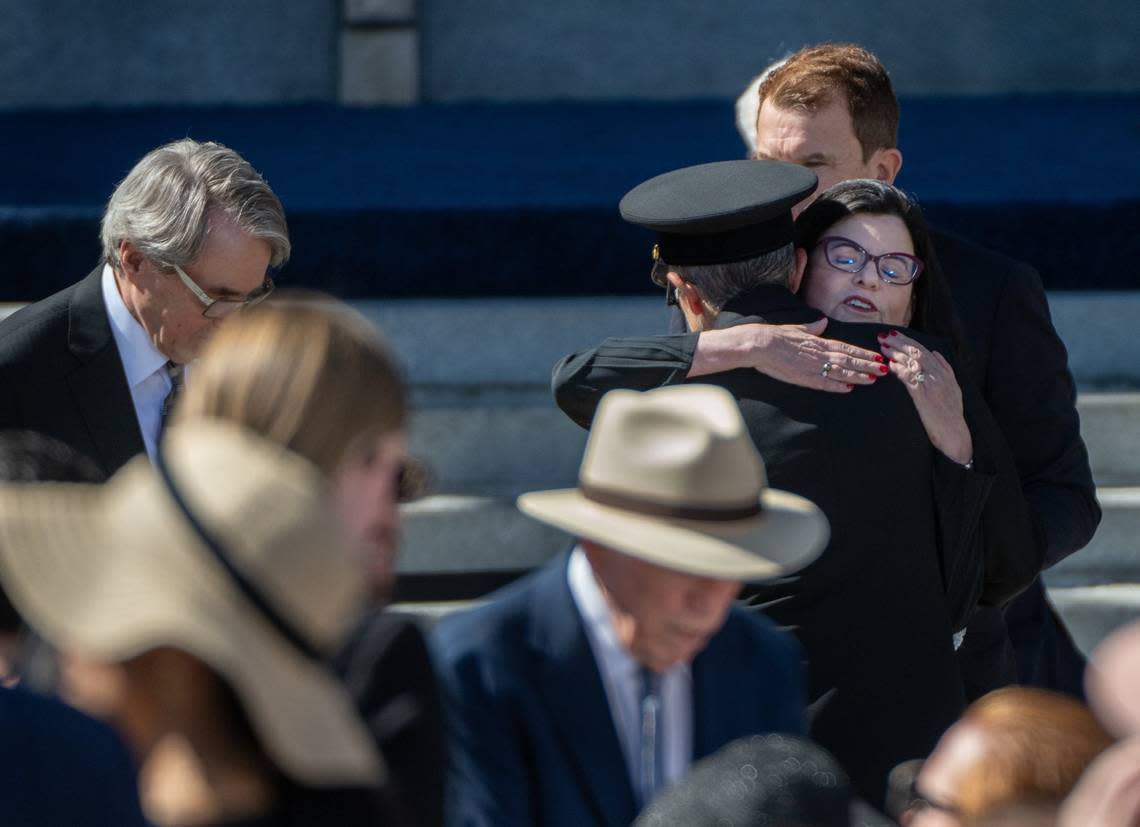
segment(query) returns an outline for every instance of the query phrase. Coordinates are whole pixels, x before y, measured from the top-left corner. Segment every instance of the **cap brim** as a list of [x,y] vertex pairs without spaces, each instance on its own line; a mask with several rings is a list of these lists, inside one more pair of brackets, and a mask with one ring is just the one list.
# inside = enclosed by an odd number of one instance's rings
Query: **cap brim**
[[[169,507],[148,482],[151,471],[144,463],[132,465],[104,486],[55,484],[0,488],[0,570],[7,593],[28,622],[60,649],[73,649],[107,661],[122,661],[163,645],[186,650],[216,671],[236,692],[269,756],[288,777],[315,786],[376,785],[383,777],[382,761],[347,692],[323,665],[307,660],[260,618],[181,521],[164,511]],[[134,523],[139,530],[125,533],[122,526]],[[147,526],[162,525],[160,535]]]
[[584,497],[577,488],[526,493],[518,498],[518,507],[528,515],[578,536],[667,568],[699,576],[746,581],[767,580],[794,572],[814,561],[826,544],[830,533],[825,515],[809,500],[787,492],[768,489],[761,496],[761,514],[746,519],[720,522],[649,516],[594,502]]

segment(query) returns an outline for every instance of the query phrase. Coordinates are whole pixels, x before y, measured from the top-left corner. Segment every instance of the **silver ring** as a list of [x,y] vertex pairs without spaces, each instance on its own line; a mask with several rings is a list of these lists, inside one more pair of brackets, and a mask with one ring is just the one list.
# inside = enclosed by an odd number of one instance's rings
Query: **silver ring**
[[828,377],[830,371],[834,369],[835,365],[829,361],[825,361],[822,367],[821,372],[821,376]]
[[920,371],[915,375],[915,381],[920,384],[925,382],[927,377],[924,372]]

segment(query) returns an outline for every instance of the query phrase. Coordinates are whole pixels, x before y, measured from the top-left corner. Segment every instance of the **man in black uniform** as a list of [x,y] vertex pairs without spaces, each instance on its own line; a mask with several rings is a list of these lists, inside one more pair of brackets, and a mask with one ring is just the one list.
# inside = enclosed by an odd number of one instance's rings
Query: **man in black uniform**
[[[1101,518],[1086,451],[1080,436],[1073,380],[1068,370],[1066,352],[1053,327],[1040,278],[1032,268],[949,234],[934,232],[934,246],[950,283],[970,354],[968,370],[1010,446],[1033,518],[1039,554],[1047,567],[1088,544]],[[755,157],[787,161],[810,167],[819,177],[819,191],[848,178],[874,178],[892,183],[902,166],[902,156],[897,147],[898,104],[885,69],[871,53],[852,45],[827,45],[805,48],[771,69],[760,85]],[[1084,660],[1048,602],[1039,579],[1005,610],[981,607],[968,628],[959,656],[969,699],[1013,681],[1081,695]],[[848,378],[838,370],[825,379],[803,355],[829,351],[834,363],[846,369],[853,353],[824,344],[817,336],[823,329],[823,322],[814,325],[746,326],[702,333],[695,350],[687,353],[677,340],[658,342],[680,357],[673,370],[689,378],[736,367],[753,367],[773,377],[821,390],[843,390]],[[640,342],[630,341],[631,351],[612,341],[616,349],[598,353],[592,366],[601,371],[637,364]],[[555,373],[555,393],[563,407],[574,393],[570,376]]]
[[[950,458],[934,448],[904,385],[891,376],[849,395],[823,394],[745,368],[703,376],[700,381],[723,385],[737,399],[751,435],[765,460],[770,481],[818,503],[832,524],[832,541],[818,561],[793,579],[756,588],[751,594],[774,620],[794,629],[808,656],[812,704],[812,736],[839,757],[865,796],[881,803],[887,771],[900,760],[925,755],[963,707],[964,695],[953,650],[947,560],[964,560],[983,586],[982,601],[998,604],[1032,580],[1038,564],[1029,519],[1011,461],[993,427],[974,429],[977,401],[965,390],[967,419],[974,433],[972,457]],[[622,199],[623,218],[657,231],[660,262],[693,330],[727,331],[749,322],[810,325],[821,317],[792,294],[804,272],[807,255],[794,249],[790,207],[814,190],[815,176],[805,168],[779,162],[729,161],[678,170],[645,182]],[[569,357],[560,365],[563,409],[585,426],[602,392],[616,386],[644,389],[684,379],[682,365],[698,340],[692,335],[678,339],[674,359],[659,341],[606,343],[598,352]],[[808,356],[817,374],[838,375],[840,354],[864,376],[886,366],[861,357],[890,326],[829,322],[824,348]],[[999,555],[975,544],[983,508],[1007,533]],[[936,536],[939,522],[961,528],[962,547],[950,548]],[[912,333],[928,347],[948,350],[944,342]],[[889,448],[867,434],[889,433]],[[889,502],[868,492],[890,492]],[[623,366],[619,351],[634,357]],[[993,501],[1005,510],[992,516]]]

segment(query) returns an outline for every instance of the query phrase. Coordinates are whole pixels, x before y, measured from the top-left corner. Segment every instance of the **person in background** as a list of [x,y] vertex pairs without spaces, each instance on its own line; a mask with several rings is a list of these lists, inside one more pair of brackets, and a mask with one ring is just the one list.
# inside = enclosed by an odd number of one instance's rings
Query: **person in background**
[[206,347],[175,413],[175,421],[190,422],[204,418],[235,422],[313,461],[329,481],[335,511],[362,556],[357,560],[372,598],[332,663],[352,693],[385,758],[393,786],[419,827],[438,825],[442,817],[444,742],[441,701],[424,638],[415,619],[383,609],[393,589],[400,522],[398,503],[422,494],[423,469],[406,456],[407,391],[394,357],[372,324],[345,305],[320,294],[295,293],[270,301],[226,322]]
[[1057,824],[1061,827],[1131,827],[1140,824],[1140,699],[1136,690],[1140,673],[1140,623],[1134,622],[1112,632],[1093,652],[1085,678],[1090,705],[1100,721],[1122,740],[1099,757],[1085,773],[1061,808]]
[[1140,676],[1140,622],[1132,622],[1116,630],[1096,646],[1085,674],[1086,691],[1093,711],[1109,730],[1119,737],[1124,738],[1140,735],[1140,694],[1136,689]]
[[169,429],[152,464],[141,455],[103,485],[11,484],[0,487],[0,583],[27,622],[62,653],[65,694],[73,703],[113,723],[139,763],[140,796],[147,818],[159,827],[190,825],[379,825],[400,823],[383,793],[384,764],[348,693],[326,664],[366,596],[353,549],[329,507],[327,482],[311,462],[232,424],[200,421]]
[[[27,690],[22,681],[29,631],[0,584],[0,744],[0,814],[4,823],[26,827],[55,827],[78,823],[95,827],[143,827],[145,822],[137,795],[135,766],[123,742],[110,727],[64,704],[58,699]],[[92,462],[56,440],[31,432],[0,432],[0,482],[93,482],[101,476]]]
[[0,429],[29,429],[52,436],[91,458],[106,478],[138,453],[154,454],[162,428],[183,381],[185,366],[194,359],[224,316],[263,299],[274,287],[269,271],[286,263],[291,251],[283,207],[264,179],[236,152],[220,144],[184,139],[159,147],[143,157],[114,189],[101,223],[102,261],[86,278],[60,292],[20,310],[0,322]]
[[1009,687],[992,692],[969,707],[958,723],[948,730],[915,779],[914,802],[902,822],[909,827],[958,827],[1017,807],[1058,807],[1097,757],[1115,742],[1084,705],[1065,695],[1029,687]]
[[1135,827],[1140,821],[1140,737],[1131,737],[1110,748],[1097,758],[1082,776],[1059,810],[1056,827]]
[[802,734],[805,729],[800,657],[795,641],[761,617],[731,606],[743,581],[782,576],[812,561],[826,541],[827,521],[809,500],[767,487],[763,463],[751,443],[734,399],[721,388],[693,386],[647,392],[615,391],[603,399],[585,451],[577,489],[524,493],[517,504],[524,513],[577,536],[575,548],[494,596],[484,606],[443,618],[433,636],[446,701],[452,760],[449,767],[448,824],[487,827],[626,825],[666,786],[682,777],[690,765],[740,736],[770,732]]

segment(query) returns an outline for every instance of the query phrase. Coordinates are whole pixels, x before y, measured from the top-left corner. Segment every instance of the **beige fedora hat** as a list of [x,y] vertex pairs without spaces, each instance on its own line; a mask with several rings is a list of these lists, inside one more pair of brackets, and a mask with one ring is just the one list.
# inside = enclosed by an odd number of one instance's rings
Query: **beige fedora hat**
[[104,485],[45,484],[0,486],[0,578],[10,598],[30,624],[56,646],[117,663],[163,645],[185,650],[212,668],[236,692],[267,755],[288,777],[310,786],[373,786],[384,779],[381,759],[346,690],[324,664],[354,620],[366,593],[360,570],[327,505],[327,484],[316,467],[277,445],[231,424],[205,420],[171,427],[163,444],[163,460],[152,466],[144,456],[135,459]]
[[692,384],[644,392],[614,390],[600,402],[579,473],[579,488],[526,493],[518,498],[518,507],[530,516],[607,547],[674,570],[696,575],[748,581],[768,579],[798,570],[815,559],[828,541],[828,520],[810,500],[768,487],[763,463],[749,435],[733,396],[720,387]]

